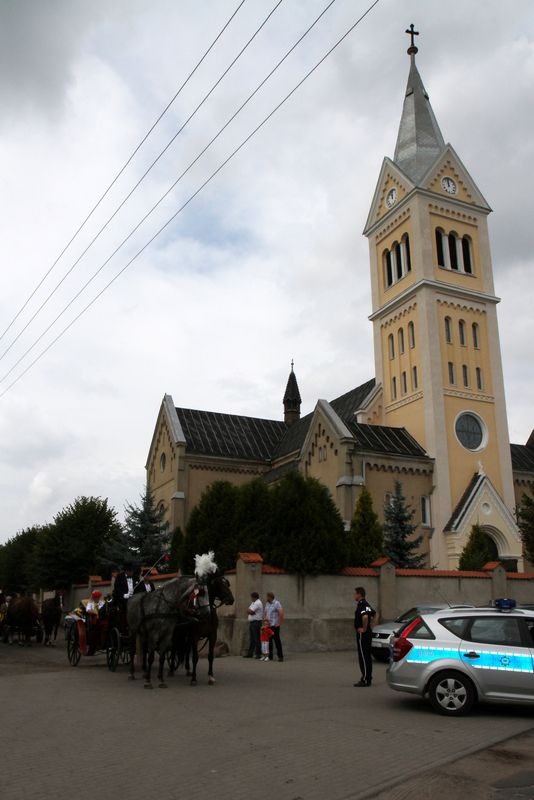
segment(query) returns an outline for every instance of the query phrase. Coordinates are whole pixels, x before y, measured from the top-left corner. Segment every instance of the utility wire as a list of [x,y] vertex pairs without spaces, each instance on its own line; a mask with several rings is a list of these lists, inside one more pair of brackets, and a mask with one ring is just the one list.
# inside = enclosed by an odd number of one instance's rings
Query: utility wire
[[[38,343],[108,264],[111,260],[172,191],[182,179],[257,93],[281,65],[310,32],[333,4],[337,0],[331,0],[328,4],[299,38],[234,113],[166,191],[115,249],[40,335],[0,379],[1,384]],[[68,272],[57,285],[53,291],[2,355],[0,359],[4,357],[57,289],[69,274]],[[99,235],[101,230],[80,256],[78,262]],[[280,0],[269,16],[274,12],[282,0]],[[128,196],[132,194],[136,187],[134,187]],[[76,266],[76,261],[70,271]],[[121,205],[125,203],[128,198],[126,198]],[[112,219],[114,214],[107,223]],[[245,47],[250,43],[251,39]]]
[[203,62],[246,1],[242,0],[213,41],[171,99],[133,151],[127,160],[114,178],[59,254],[51,266],[34,289],[6,328],[0,335],[0,341],[11,328],[62,257],[76,238],[133,159],[137,153],[172,105]]
[[[213,179],[229,162],[272,117],[318,68],[364,19],[381,0],[375,0],[367,9],[293,88],[262,121],[198,188],[177,210],[124,266],[43,350],[0,394],[1,399],[59,340],[75,323],[133,263]],[[1,379],[3,381],[6,376]]]
[[242,55],[265,25],[284,0],[279,0],[244,46],[185,121],[148,168],[89,243],[80,255],[59,281],[25,325],[0,356],[0,361],[7,354],[48,302],[79,263],[84,256],[104,231],[151,171],[171,145],[192,119]]

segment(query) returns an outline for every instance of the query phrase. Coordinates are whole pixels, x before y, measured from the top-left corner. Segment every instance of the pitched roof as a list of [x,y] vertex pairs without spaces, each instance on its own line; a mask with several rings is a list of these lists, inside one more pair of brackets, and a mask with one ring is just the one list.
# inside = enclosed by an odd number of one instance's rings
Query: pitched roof
[[269,461],[274,449],[287,427],[283,421],[270,420],[243,416],[179,408],[175,408],[185,435],[188,452],[195,454]]
[[407,456],[426,457],[425,451],[405,428],[400,428],[365,424],[356,422],[351,419],[345,419],[346,424],[354,435],[358,449],[379,453]]
[[[185,437],[188,452],[194,454],[265,461],[270,462],[300,451],[306,438],[313,415],[309,413],[290,426],[280,421],[180,408],[175,409]],[[426,456],[425,452],[405,429],[357,423],[354,416],[375,386],[374,378],[329,402],[332,409],[341,418],[355,438],[358,445],[362,450],[404,456]],[[267,472],[266,479],[275,480],[296,467],[293,461]]]
[[534,447],[527,445],[510,444],[512,461],[512,467],[514,471],[530,471],[534,472]]
[[330,402],[330,404],[336,413],[345,421],[356,413],[363,404],[367,397],[374,388],[376,383],[375,378],[372,379],[361,385],[351,390]]

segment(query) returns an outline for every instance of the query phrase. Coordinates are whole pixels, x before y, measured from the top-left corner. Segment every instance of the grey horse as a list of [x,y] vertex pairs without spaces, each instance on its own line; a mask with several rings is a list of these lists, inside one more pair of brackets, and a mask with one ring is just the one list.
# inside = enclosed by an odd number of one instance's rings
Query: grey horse
[[163,672],[165,654],[172,646],[174,632],[177,626],[194,625],[205,615],[209,615],[209,600],[207,591],[200,585],[196,577],[182,576],[169,581],[165,586],[153,592],[137,594],[128,600],[127,614],[130,648],[130,680],[135,679],[135,665],[136,639],[140,640],[143,656],[143,666],[146,662],[145,679],[145,686],[152,689],[151,670],[156,650],[159,654],[159,668],[158,672],[159,686],[165,687]]

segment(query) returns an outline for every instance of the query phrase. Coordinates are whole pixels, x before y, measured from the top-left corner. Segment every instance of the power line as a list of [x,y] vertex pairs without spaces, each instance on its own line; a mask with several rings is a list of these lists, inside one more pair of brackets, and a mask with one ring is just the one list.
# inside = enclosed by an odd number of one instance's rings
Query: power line
[[[304,39],[334,3],[337,0],[331,0],[310,25],[234,113],[186,168],[182,172],[167,190],[120,243],[73,297],[48,326],[0,379],[1,384],[30,352],[93,281],[111,260],[172,191],[182,179],[198,161],[270,78],[274,73]],[[13,341],[0,357],[0,361],[11,348],[66,278],[69,273],[67,273]],[[139,184],[140,180],[112,216],[105,226],[106,226]],[[279,1],[262,24],[258,29],[257,33],[276,9],[282,0]],[[103,230],[102,228],[79,258],[78,262]],[[233,64],[252,40],[256,34],[254,34],[238,56],[232,63]],[[210,91],[196,109],[197,111],[214,87]],[[222,79],[232,64],[218,81]],[[76,261],[69,272],[76,266]]]
[[1,399],[52,347],[130,266],[174,220],[215,177],[229,162],[272,117],[349,35],[355,29],[381,0],[375,0],[367,9],[349,28],[325,54],[304,76],[293,88],[253,130],[211,174],[199,187],[137,252],[124,266],[71,321],[11,383],[0,394]]
[[214,91],[259,33],[284,0],[277,0],[275,5],[254,33],[196,107],[137,182],[85,248],[79,256],[44,300],[24,326],[0,356],[1,361],[18,340],[31,324],[82,259],[96,241],[127,202],[168,149]]
[[203,62],[246,1],[242,0],[200,59],[139,143],[93,207],[59,254],[51,266],[34,289],[6,328],[0,335],[0,341],[11,328],[49,275],[105,198],[137,153],[172,105]]

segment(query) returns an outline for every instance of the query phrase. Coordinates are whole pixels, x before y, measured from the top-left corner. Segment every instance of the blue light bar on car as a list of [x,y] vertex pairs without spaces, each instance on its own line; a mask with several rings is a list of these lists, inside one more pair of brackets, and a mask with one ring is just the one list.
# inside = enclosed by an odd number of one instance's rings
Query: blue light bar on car
[[506,598],[495,599],[494,604],[495,608],[502,611],[508,611],[514,609],[516,606],[516,602],[514,599]]

